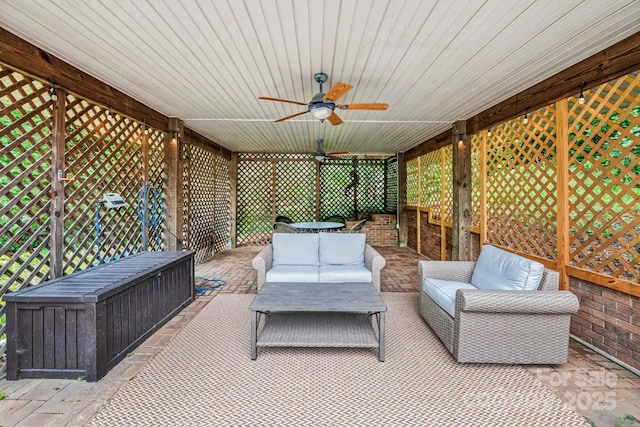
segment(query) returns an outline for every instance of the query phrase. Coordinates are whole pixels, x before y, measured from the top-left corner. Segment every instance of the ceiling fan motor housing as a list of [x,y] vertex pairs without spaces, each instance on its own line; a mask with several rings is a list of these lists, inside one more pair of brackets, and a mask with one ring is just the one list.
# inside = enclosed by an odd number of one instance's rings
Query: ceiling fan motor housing
[[311,101],[308,106],[308,111],[316,118],[321,120],[325,119],[331,115],[336,106],[333,102],[323,102],[324,93],[320,92],[315,95]]

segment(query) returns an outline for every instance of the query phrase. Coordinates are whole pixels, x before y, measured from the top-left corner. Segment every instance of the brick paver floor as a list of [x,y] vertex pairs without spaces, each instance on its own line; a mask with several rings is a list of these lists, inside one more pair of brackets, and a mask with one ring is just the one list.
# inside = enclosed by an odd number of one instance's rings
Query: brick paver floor
[[[256,293],[256,275],[250,263],[261,247],[243,247],[218,254],[212,259],[195,267],[197,277],[224,279],[227,284],[221,288],[210,292],[207,296],[199,297],[147,340],[114,368],[102,379],[95,383],[72,380],[22,380],[14,381],[0,380],[0,392],[5,396],[0,402],[0,426],[81,426],[87,423],[110,398],[131,379],[218,293]],[[568,363],[557,366],[524,366],[538,379],[598,427],[640,427],[640,377],[571,340]],[[419,290],[417,261],[424,258],[410,249],[393,247],[377,247],[386,259],[386,266],[382,273],[382,291],[413,292]]]

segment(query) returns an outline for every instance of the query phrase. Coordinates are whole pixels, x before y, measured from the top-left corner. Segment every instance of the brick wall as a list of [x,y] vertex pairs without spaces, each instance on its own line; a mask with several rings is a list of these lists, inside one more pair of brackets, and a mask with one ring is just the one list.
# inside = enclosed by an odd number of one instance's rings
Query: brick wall
[[[441,243],[440,234],[440,225],[432,224],[428,223],[428,214],[425,212],[421,212],[421,248],[420,253],[432,259],[440,259],[440,247]],[[415,210],[407,210],[408,247],[417,251],[417,218]],[[471,233],[472,243],[473,259],[477,259],[480,249],[480,241],[478,233]],[[446,228],[447,259],[451,260],[452,248],[452,229]]]
[[417,252],[417,220],[416,211],[412,210],[406,210],[407,228],[407,246]]
[[[437,260],[441,258],[440,254],[441,248],[440,226],[438,225],[428,223],[428,214],[425,212],[421,212],[421,237],[420,235],[421,245],[420,252],[424,255],[432,259]],[[447,252],[450,252],[451,239],[449,235],[451,233],[447,233]]]
[[577,279],[570,278],[570,290],[579,297],[580,309],[571,319],[571,333],[616,358],[632,366],[640,369],[640,298],[611,289],[605,288],[592,283]]
[[[373,214],[373,220],[366,223],[362,230],[366,235],[366,239],[367,243],[373,246],[398,246],[398,230],[396,227],[396,214]],[[346,227],[350,228],[358,221],[347,221]]]

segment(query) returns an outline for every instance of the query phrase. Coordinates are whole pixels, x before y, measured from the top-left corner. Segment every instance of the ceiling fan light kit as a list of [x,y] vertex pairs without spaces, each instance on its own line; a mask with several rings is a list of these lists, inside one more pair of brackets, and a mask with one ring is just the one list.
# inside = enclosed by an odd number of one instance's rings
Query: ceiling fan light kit
[[322,147],[323,141],[323,139],[317,139],[316,141],[317,147],[316,151],[312,154],[316,161],[321,162],[327,159],[327,158],[331,158],[336,155],[341,154],[346,154],[349,152],[339,152],[325,153]]
[[322,121],[328,118],[333,113],[335,106],[334,104],[325,103],[321,102],[316,104],[312,103],[309,106],[309,111],[315,119]]
[[270,97],[260,97],[257,99],[271,101],[282,102],[306,106],[308,110],[277,119],[273,122],[281,122],[310,112],[314,119],[320,120],[321,122],[328,121],[333,125],[339,125],[343,123],[342,119],[335,113],[336,108],[343,110],[355,109],[360,110],[386,110],[389,105],[382,103],[335,104],[335,102],[347,92],[353,88],[349,83],[341,82],[336,83],[326,94],[323,91],[323,84],[327,81],[328,77],[326,73],[321,73],[314,74],[314,79],[319,85],[319,91],[311,100],[308,104],[302,102]]

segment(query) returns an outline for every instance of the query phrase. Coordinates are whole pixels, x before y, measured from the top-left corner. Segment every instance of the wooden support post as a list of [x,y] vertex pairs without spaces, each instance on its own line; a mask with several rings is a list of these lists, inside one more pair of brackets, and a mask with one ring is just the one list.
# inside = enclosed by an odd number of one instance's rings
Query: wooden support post
[[565,98],[556,102],[556,134],[557,182],[557,269],[560,274],[560,289],[565,290],[569,290],[569,278],[567,272],[567,267],[570,258],[569,225],[569,149],[568,133],[569,131],[568,118],[568,100]]
[[398,190],[397,213],[397,218],[399,230],[399,246],[404,247],[408,246],[408,230],[407,225],[406,202],[406,168],[405,153],[399,153],[397,162],[398,172],[398,181],[397,186]]
[[321,193],[320,195],[321,189],[321,162],[314,160],[315,164],[315,220],[320,222],[320,211]]
[[[51,174],[51,198],[50,221],[50,264],[51,278],[57,278],[62,276],[64,271],[64,205],[65,201],[64,192],[64,182],[61,178],[66,177],[65,168],[65,145],[66,131],[65,126],[66,92],[58,88],[57,93],[57,100],[53,102],[52,125]],[[59,177],[59,170],[61,174]]]
[[238,179],[238,153],[232,152],[229,167],[230,198],[230,230],[231,248],[237,248],[237,223],[238,201],[237,195]]
[[482,133],[480,160],[480,165],[481,169],[480,174],[480,234],[479,238],[480,248],[486,243],[487,239],[487,156],[487,149],[489,136],[487,130]]
[[468,261],[472,260],[472,250],[470,228],[472,224],[471,185],[471,145],[466,133],[466,121],[456,121],[453,126],[452,136],[453,152],[453,202],[452,247],[452,260],[459,261]]
[[175,118],[169,118],[169,131],[165,137],[165,164],[166,178],[165,187],[167,192],[166,207],[166,229],[169,234],[166,239],[167,245],[166,250],[183,250],[183,226],[184,222],[183,213],[183,167],[180,150],[182,148],[181,143],[183,132],[182,122]]
[[421,165],[420,156],[416,159],[417,161],[417,196],[416,219],[416,236],[417,240],[416,244],[417,252],[421,255]]
[[446,247],[446,237],[445,212],[446,176],[445,171],[447,166],[446,163],[446,157],[444,149],[440,149],[441,157],[441,177],[440,218],[440,256],[442,261],[447,260]]

